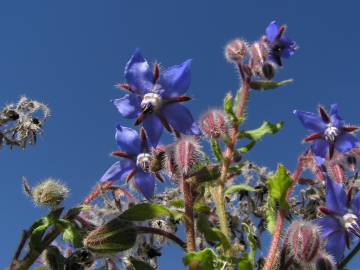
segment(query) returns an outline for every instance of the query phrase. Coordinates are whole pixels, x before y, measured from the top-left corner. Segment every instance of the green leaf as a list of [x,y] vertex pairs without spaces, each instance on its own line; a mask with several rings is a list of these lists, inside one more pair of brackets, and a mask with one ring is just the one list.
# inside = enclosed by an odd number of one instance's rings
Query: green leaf
[[246,137],[254,141],[258,141],[268,134],[274,134],[281,130],[283,127],[284,123],[283,122],[275,123],[277,124],[272,124],[266,121],[258,128],[253,130],[245,131],[240,133],[240,137]]
[[253,269],[253,265],[252,264],[247,257],[248,256],[244,256],[244,258],[241,258],[238,263],[238,268],[236,269],[241,270],[251,270]]
[[224,250],[228,250],[231,246],[228,240],[224,234],[217,228],[211,227],[206,215],[200,214],[197,221],[197,227],[200,232],[204,234],[205,239],[209,242],[220,244],[223,246]]
[[138,260],[132,257],[130,257],[130,261],[132,265],[134,268],[134,270],[155,270],[154,268],[147,263],[140,260]]
[[196,202],[194,206],[194,210],[199,213],[208,214],[211,212],[211,208],[203,202]]
[[274,233],[276,221],[276,203],[274,199],[269,196],[268,198],[266,212],[267,230],[272,234]]
[[64,231],[63,234],[63,240],[68,243],[72,244],[77,248],[83,247],[82,246],[82,238],[83,238],[81,234],[80,229],[75,226],[75,224],[71,223],[70,224]]
[[200,183],[208,182],[217,180],[220,176],[220,167],[217,165],[208,165],[196,171],[196,172],[189,176],[189,178],[191,177],[193,181],[199,184]]
[[242,223],[244,230],[246,233],[248,242],[249,242],[250,251],[248,254],[248,259],[253,267],[255,267],[256,261],[256,252],[258,244],[258,243],[255,237],[255,233],[252,227],[245,223]]
[[293,82],[292,78],[287,80],[284,80],[279,82],[267,81],[254,81],[250,82],[250,87],[255,90],[270,90],[275,89],[279,87],[287,85]]
[[292,179],[290,175],[288,173],[285,167],[281,164],[280,164],[275,174],[269,178],[268,182],[269,192],[269,196],[279,202],[280,206],[280,208],[285,209],[289,208],[286,199],[287,192],[289,188],[292,184]]
[[220,261],[217,257],[217,255],[209,248],[207,248],[197,252],[191,252],[187,254],[186,255],[183,259],[184,264],[185,266],[189,266],[189,269],[213,270],[220,270],[224,263]]
[[245,184],[239,184],[237,185],[233,185],[228,188],[225,192],[225,195],[229,195],[240,192],[241,191],[255,192],[258,191],[249,185]]
[[184,208],[184,200],[176,199],[175,200],[171,200],[170,203],[170,205],[176,208]]
[[221,149],[218,141],[214,139],[212,139],[211,142],[211,147],[214,157],[216,158],[218,162],[221,162],[223,158]]
[[224,111],[227,115],[229,119],[232,123],[237,123],[238,121],[238,119],[235,114],[233,110],[233,97],[231,93],[230,92],[225,96],[224,103]]
[[134,221],[143,221],[161,217],[166,216],[171,216],[171,212],[166,208],[160,205],[154,204],[145,203],[141,203],[136,205],[122,213],[119,217],[122,219]]

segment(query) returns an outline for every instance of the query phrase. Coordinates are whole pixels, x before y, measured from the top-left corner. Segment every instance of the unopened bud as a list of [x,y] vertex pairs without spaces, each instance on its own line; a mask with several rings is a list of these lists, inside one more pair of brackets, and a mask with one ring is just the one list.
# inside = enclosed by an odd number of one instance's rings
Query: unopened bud
[[344,182],[346,177],[344,169],[342,165],[336,162],[333,162],[331,160],[327,167],[327,170],[331,177],[333,179],[338,183],[342,183]]
[[240,63],[248,54],[248,49],[247,45],[245,41],[240,39],[235,39],[227,44],[225,48],[225,56],[227,60],[227,61],[231,62]]
[[350,155],[350,156],[347,157],[347,164],[349,169],[353,172],[357,171],[356,170],[357,164],[357,160],[355,156]]
[[95,253],[106,254],[112,254],[129,249],[135,244],[137,235],[136,231],[131,222],[126,221],[119,218],[115,218],[104,225],[97,228],[89,233],[83,242],[85,247],[91,251]]
[[274,78],[276,71],[275,65],[268,61],[264,63],[261,68],[261,74],[264,79],[271,80]]
[[259,41],[252,44],[251,49],[250,48],[251,52],[252,62],[256,65],[263,65],[267,59],[269,54],[269,49],[267,43],[263,41]]
[[294,260],[301,264],[308,264],[312,262],[316,257],[321,247],[321,242],[320,237],[319,230],[317,226],[309,222],[302,222],[294,221],[290,226],[287,233],[287,237],[290,251],[293,256]]
[[52,270],[63,270],[64,268],[65,263],[65,259],[63,255],[61,253],[59,249],[55,246],[49,246],[45,251],[44,255],[45,259],[45,263],[48,268]]
[[315,263],[315,269],[318,270],[335,270],[337,269],[336,264],[331,256],[325,253],[321,253],[317,258],[317,259]]
[[48,179],[42,182],[32,189],[32,198],[36,205],[40,206],[44,206],[53,208],[56,207],[68,196],[69,190],[64,184],[58,181],[51,178]]
[[220,110],[211,110],[207,112],[200,118],[200,125],[199,125],[202,132],[208,139],[217,139],[227,134],[228,128],[227,122],[224,113]]
[[177,141],[174,147],[174,158],[177,169],[181,175],[185,176],[192,172],[193,170],[200,161],[203,155],[201,151],[201,147],[198,142],[196,138],[191,136],[184,136]]

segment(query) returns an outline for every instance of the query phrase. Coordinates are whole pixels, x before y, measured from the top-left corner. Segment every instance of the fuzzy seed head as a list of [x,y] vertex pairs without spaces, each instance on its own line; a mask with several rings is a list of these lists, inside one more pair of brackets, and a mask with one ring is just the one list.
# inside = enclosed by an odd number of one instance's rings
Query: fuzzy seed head
[[248,54],[248,47],[245,41],[240,39],[235,39],[227,44],[225,48],[225,58],[226,58],[228,62],[235,63],[239,63],[243,61],[244,59]]
[[174,158],[177,171],[182,175],[185,176],[192,172],[195,168],[197,164],[201,161],[203,154],[201,150],[201,147],[198,142],[194,137],[190,136],[184,136],[177,141],[174,148]]
[[317,226],[309,222],[302,222],[294,221],[290,226],[288,230],[287,235],[289,246],[290,251],[296,261],[301,264],[308,264],[312,263],[317,256],[321,248],[321,242],[320,237],[319,230]]
[[202,132],[208,139],[217,139],[227,134],[228,130],[228,126],[225,115],[224,114],[221,110],[211,110],[207,112],[200,118],[200,125],[199,125]]
[[64,184],[57,180],[50,178],[42,182],[32,189],[32,197],[35,204],[39,206],[43,206],[52,208],[56,207],[68,196],[69,190]]

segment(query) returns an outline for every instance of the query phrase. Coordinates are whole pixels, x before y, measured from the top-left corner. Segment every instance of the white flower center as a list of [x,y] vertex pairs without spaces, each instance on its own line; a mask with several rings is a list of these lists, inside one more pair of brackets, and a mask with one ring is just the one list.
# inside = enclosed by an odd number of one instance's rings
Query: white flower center
[[336,138],[340,133],[339,129],[334,126],[330,123],[327,127],[324,132],[325,138],[328,142],[334,142]]
[[357,224],[358,217],[352,213],[348,213],[343,216],[343,223],[346,230],[353,233],[359,237],[360,237],[360,229],[358,223]]
[[162,99],[160,95],[155,93],[149,93],[145,94],[141,102],[141,108],[144,110],[155,111],[159,109],[161,107],[162,103]]
[[152,156],[148,153],[142,153],[137,156],[136,165],[142,169],[142,170],[146,172],[149,171],[151,162],[152,160]]

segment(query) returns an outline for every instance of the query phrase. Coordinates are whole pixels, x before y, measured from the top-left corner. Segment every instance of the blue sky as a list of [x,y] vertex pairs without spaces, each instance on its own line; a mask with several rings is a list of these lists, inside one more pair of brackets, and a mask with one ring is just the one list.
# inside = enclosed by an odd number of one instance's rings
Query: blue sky
[[[328,106],[334,102],[338,103],[343,117],[354,124],[360,124],[360,115],[356,109],[359,102],[359,51],[360,35],[358,19],[359,2],[354,0],[341,4],[337,1],[238,1],[234,0],[220,1],[191,0],[175,1],[158,0],[150,1],[91,0],[63,1],[23,1],[0,1],[0,105],[14,101],[23,94],[46,103],[52,108],[52,115],[36,147],[30,147],[24,151],[3,149],[0,153],[1,183],[0,210],[2,215],[0,227],[0,268],[4,269],[8,264],[18,242],[22,228],[28,228],[32,221],[44,214],[46,210],[35,208],[22,193],[20,185],[22,176],[26,176],[33,184],[49,176],[60,178],[72,188],[69,204],[80,202],[113,160],[108,154],[116,147],[113,138],[116,123],[130,124],[121,118],[109,101],[120,96],[121,92],[113,87],[115,83],[123,81],[123,68],[135,47],[139,47],[151,62],[159,61],[164,67],[182,62],[189,57],[193,59],[191,95],[195,98],[189,106],[194,115],[198,116],[209,108],[219,107],[226,91],[235,91],[238,86],[238,77],[233,67],[224,60],[223,47],[231,38],[242,37],[250,41],[260,37],[268,23],[274,19],[288,25],[288,34],[299,43],[300,49],[294,57],[285,63],[285,68],[279,72],[277,79],[294,78],[294,84],[276,91],[263,93],[252,93],[248,115],[247,127],[258,127],[263,120],[274,121],[285,120],[285,130],[275,137],[267,138],[253,150],[248,158],[274,169],[279,161],[285,163],[290,169],[294,168],[297,155],[305,148],[300,142],[306,133],[291,113],[293,109],[314,110],[319,103]],[[183,269],[180,252],[170,248],[161,262],[160,269]]]

